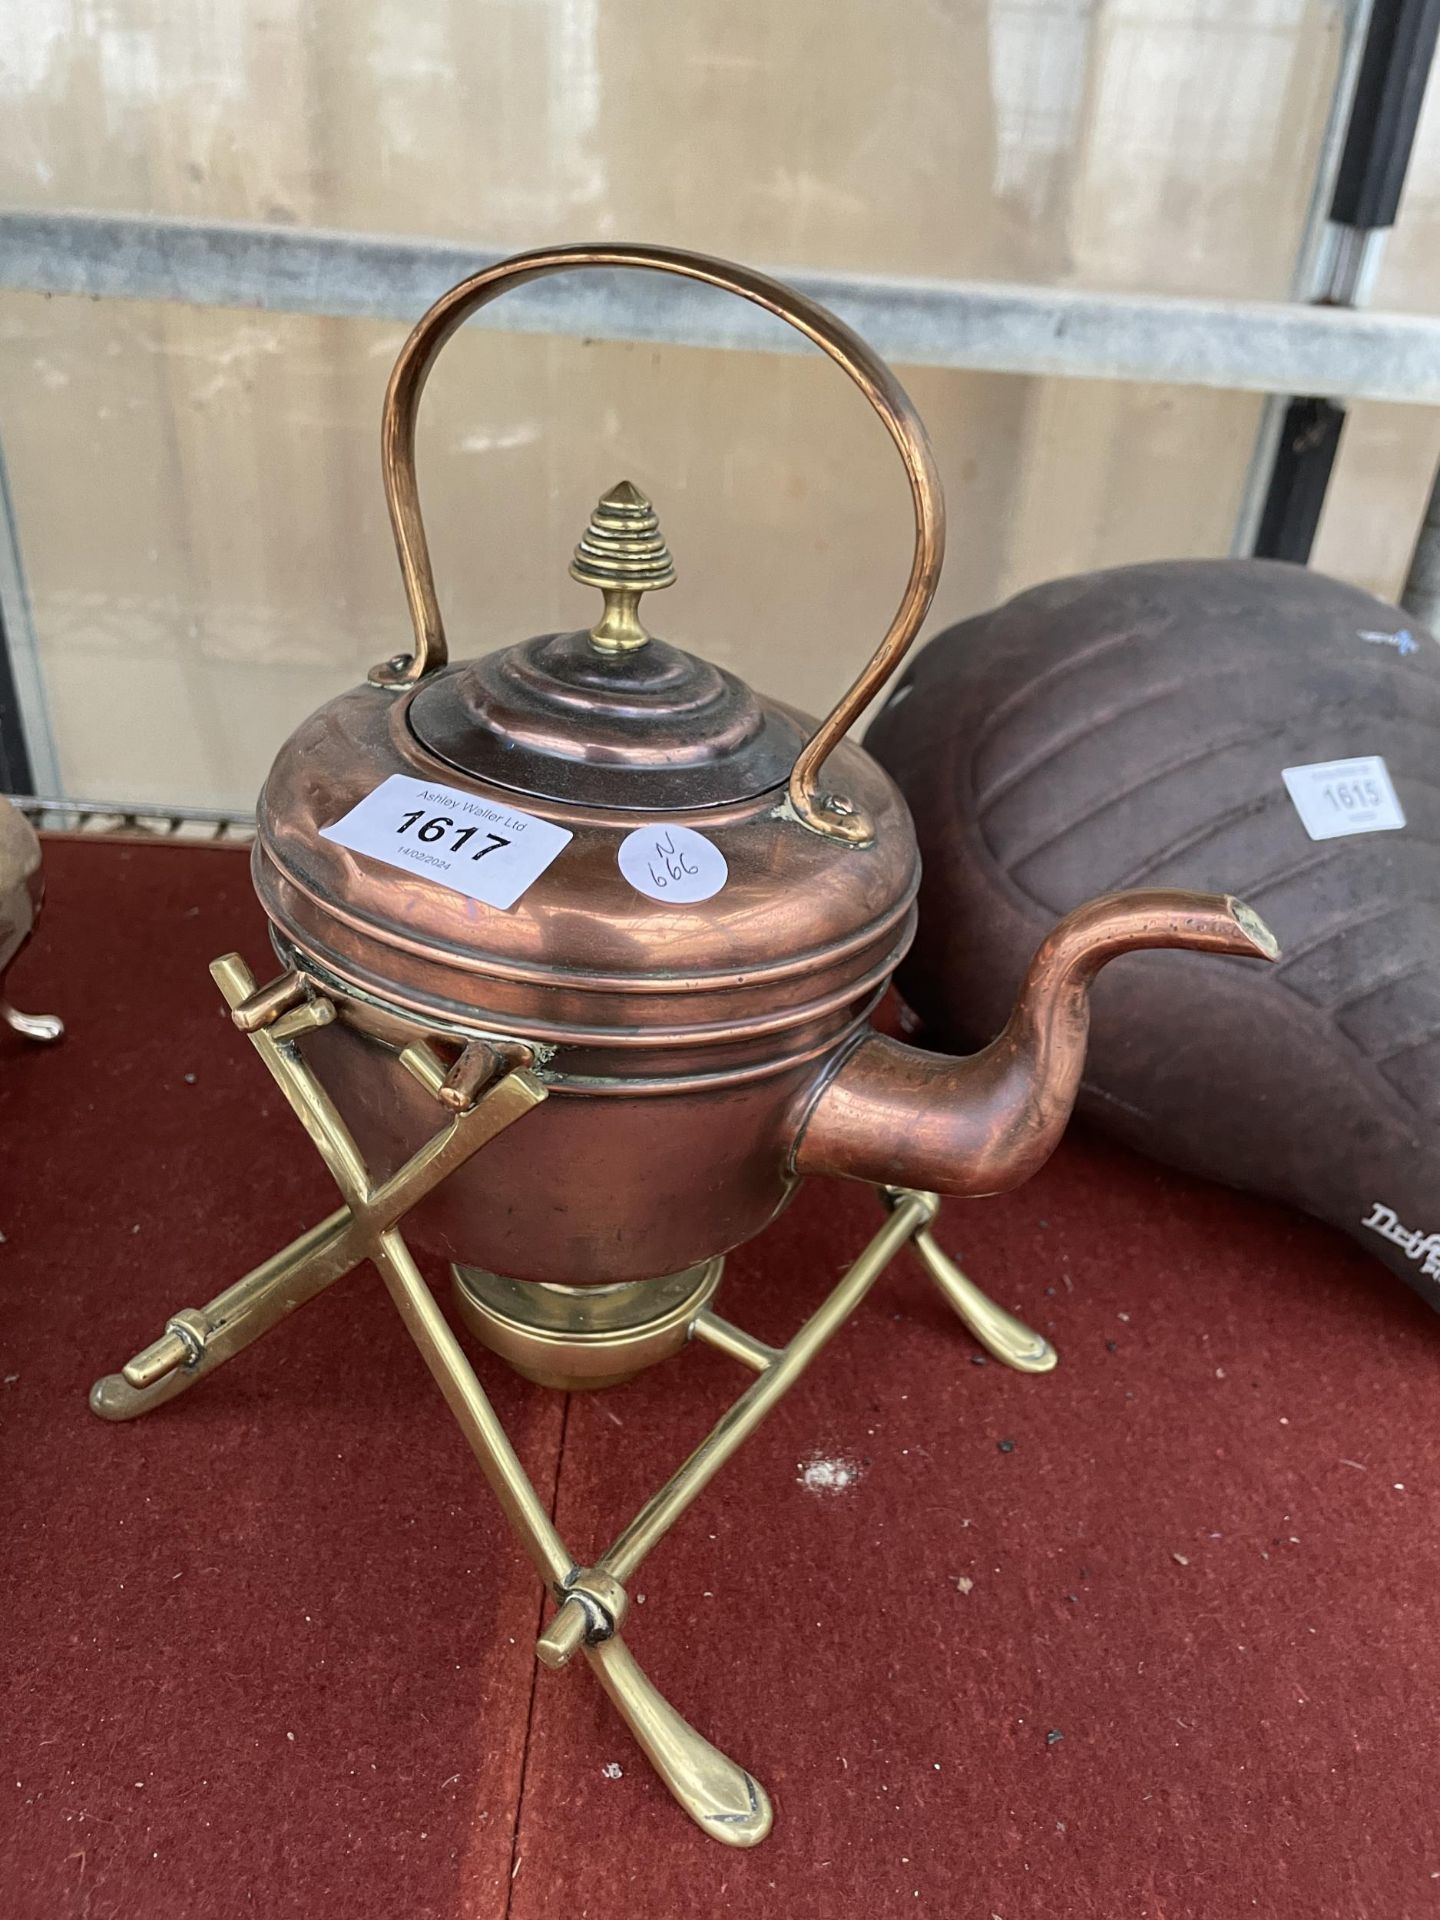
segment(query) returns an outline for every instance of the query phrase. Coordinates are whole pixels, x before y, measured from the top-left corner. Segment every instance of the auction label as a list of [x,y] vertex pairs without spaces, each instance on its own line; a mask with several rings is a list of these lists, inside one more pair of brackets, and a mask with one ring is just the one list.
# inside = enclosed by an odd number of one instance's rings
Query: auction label
[[719,848],[698,832],[681,825],[658,825],[635,830],[621,844],[617,857],[620,870],[632,887],[645,896],[666,903],[689,904],[707,900],[722,890],[728,879],[728,865]]
[[322,837],[494,907],[510,909],[573,838],[571,832],[549,821],[435,783],[392,774],[337,822],[320,830]]
[[1372,756],[1282,769],[1283,780],[1310,839],[1319,841],[1342,836],[1405,828],[1406,821],[1383,758]]

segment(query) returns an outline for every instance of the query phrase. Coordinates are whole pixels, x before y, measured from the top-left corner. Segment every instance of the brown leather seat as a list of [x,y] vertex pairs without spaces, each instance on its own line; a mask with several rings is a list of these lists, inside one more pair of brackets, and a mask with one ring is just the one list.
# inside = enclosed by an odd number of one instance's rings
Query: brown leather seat
[[[922,649],[866,739],[913,807],[925,866],[919,935],[899,983],[936,1043],[967,1051],[999,1030],[1031,950],[1057,916],[1096,892],[1141,884],[1228,890],[1251,902],[1277,933],[1284,956],[1270,969],[1178,952],[1117,960],[1098,981],[1082,1111],[1137,1148],[1188,1170],[1284,1200],[1342,1227],[1440,1308],[1440,645],[1396,607],[1305,569],[1257,561],[1198,561],[1124,567],[1047,584],[942,634]],[[1283,768],[1369,755],[1383,756],[1405,814],[1405,828],[1312,841],[1281,778]]]

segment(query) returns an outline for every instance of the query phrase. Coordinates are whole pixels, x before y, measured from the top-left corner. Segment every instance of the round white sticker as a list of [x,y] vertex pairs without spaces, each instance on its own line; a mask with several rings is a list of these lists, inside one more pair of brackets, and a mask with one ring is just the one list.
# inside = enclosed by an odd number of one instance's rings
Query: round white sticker
[[726,885],[729,870],[721,850],[701,834],[683,825],[653,825],[630,833],[618,849],[618,864],[624,877],[638,892],[658,901],[686,904],[708,900]]

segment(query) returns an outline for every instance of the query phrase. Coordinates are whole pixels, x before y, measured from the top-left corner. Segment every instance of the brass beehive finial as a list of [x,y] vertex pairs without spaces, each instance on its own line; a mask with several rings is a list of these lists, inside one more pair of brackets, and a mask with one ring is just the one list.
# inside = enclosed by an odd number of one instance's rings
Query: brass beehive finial
[[638,616],[640,594],[672,585],[676,577],[673,561],[650,501],[628,480],[622,480],[603,495],[575,552],[569,571],[577,581],[600,588],[605,598],[601,620],[589,631],[592,644],[602,652],[623,652],[641,648],[651,638]]

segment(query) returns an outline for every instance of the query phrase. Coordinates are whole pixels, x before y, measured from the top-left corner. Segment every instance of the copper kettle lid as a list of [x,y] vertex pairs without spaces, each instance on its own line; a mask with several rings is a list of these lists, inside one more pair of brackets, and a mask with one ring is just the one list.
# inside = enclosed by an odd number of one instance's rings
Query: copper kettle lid
[[760,697],[735,675],[650,635],[638,616],[641,594],[674,584],[675,568],[650,501],[627,480],[602,496],[571,561],[570,574],[604,594],[604,612],[590,631],[548,634],[431,675],[408,703],[408,726],[421,746],[459,772],[526,795],[606,808],[707,807],[742,801],[784,786],[810,729],[797,715]]

